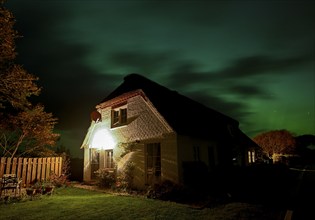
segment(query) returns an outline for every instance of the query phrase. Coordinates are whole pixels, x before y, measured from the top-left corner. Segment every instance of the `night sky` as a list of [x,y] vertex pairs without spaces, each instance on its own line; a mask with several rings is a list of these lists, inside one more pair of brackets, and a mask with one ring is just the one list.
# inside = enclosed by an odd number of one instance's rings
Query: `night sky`
[[82,157],[83,153],[80,147],[90,123],[90,113],[98,103],[119,85],[127,74],[138,73],[160,84],[198,101],[239,121],[241,128],[250,138],[261,132],[278,129],[287,129],[296,135],[315,134],[315,1],[288,0],[284,1],[269,0],[261,1],[179,1],[77,0],[7,0],[4,6],[12,12],[16,19],[15,29],[24,37],[17,40],[18,63],[23,65],[27,71],[39,77],[38,85],[42,87],[42,92],[37,100],[45,105],[47,112],[52,112],[59,120],[56,131],[61,134],[61,143],[71,150],[72,157]]

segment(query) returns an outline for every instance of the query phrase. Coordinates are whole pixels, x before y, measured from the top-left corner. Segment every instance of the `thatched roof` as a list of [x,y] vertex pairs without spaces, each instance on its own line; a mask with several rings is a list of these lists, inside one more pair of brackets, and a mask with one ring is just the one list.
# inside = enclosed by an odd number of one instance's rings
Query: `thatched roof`
[[125,77],[123,83],[119,86],[102,101],[103,103],[126,93],[141,89],[173,129],[179,134],[199,137],[204,138],[211,138],[215,136],[217,138],[225,138],[228,134],[230,137],[228,127],[233,127],[238,129],[238,121],[235,120],[219,112],[193,100],[175,91],[169,89],[138,74],[130,74]]

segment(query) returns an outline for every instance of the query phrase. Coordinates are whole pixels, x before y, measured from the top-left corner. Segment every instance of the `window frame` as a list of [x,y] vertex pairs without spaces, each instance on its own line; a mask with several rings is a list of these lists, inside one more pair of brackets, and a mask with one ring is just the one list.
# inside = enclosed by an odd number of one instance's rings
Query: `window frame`
[[151,185],[155,183],[157,183],[161,181],[162,172],[161,155],[161,143],[157,142],[153,142],[155,143],[147,143],[146,145],[145,160],[146,160],[145,164],[146,180],[146,184]]
[[112,108],[111,113],[111,128],[114,128],[126,125],[128,120],[128,115],[127,104],[123,105],[118,107]]

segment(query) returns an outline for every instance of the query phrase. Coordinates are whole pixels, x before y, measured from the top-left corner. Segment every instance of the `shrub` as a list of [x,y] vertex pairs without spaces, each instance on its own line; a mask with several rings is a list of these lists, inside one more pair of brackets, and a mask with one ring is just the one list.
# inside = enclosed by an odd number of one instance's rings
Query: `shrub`
[[96,171],[97,179],[97,185],[102,188],[111,188],[115,186],[116,178],[116,173],[113,169],[103,168],[105,169],[100,169]]
[[116,182],[116,189],[124,191],[131,189],[133,180],[133,175],[132,173],[134,169],[134,163],[132,162],[127,162],[123,168],[123,169],[118,172]]
[[59,176],[56,174],[51,170],[50,175],[48,179],[54,186],[60,188],[58,187],[69,186],[70,184],[69,178],[70,174],[70,159],[69,155],[67,155],[64,151],[61,155],[63,159],[62,166],[62,174]]
[[[47,194],[47,193],[51,194],[55,186],[54,185],[50,180],[41,180],[43,181],[39,181],[35,182],[31,188],[28,188],[28,192],[27,193],[31,196],[33,196],[35,194]],[[31,192],[30,190],[32,189],[36,191]]]
[[68,176],[64,174],[62,174],[59,176],[57,175],[53,172],[51,172],[49,179],[50,182],[55,186],[59,188],[59,187],[68,186],[70,185],[70,183],[68,179]]
[[173,182],[169,180],[165,180],[160,184],[156,184],[152,187],[149,187],[148,191],[147,192],[147,197],[150,198],[164,200],[177,201],[181,199],[183,195],[184,188],[180,185]]

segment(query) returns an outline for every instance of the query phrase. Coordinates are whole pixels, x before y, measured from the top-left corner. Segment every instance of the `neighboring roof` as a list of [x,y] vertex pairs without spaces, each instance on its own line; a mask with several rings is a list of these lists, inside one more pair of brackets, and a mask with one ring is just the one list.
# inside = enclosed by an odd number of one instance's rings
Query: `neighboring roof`
[[119,86],[102,101],[102,103],[110,100],[127,92],[141,89],[173,129],[179,134],[205,138],[216,136],[218,138],[225,138],[228,132],[227,125],[232,125],[238,127],[238,121],[235,120],[219,112],[178,93],[154,82],[136,73],[125,76],[123,83]]
[[250,138],[240,130],[239,131],[239,140],[242,146],[247,146],[249,148],[256,149],[261,147]]

